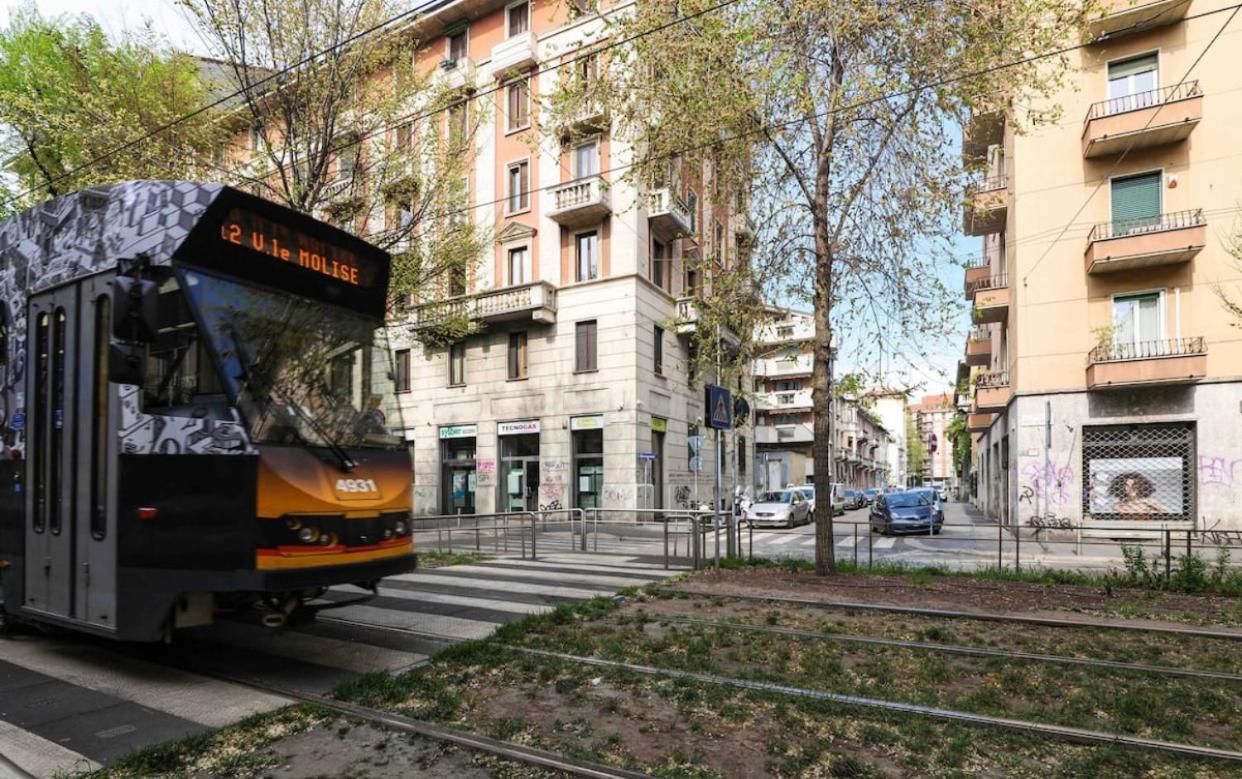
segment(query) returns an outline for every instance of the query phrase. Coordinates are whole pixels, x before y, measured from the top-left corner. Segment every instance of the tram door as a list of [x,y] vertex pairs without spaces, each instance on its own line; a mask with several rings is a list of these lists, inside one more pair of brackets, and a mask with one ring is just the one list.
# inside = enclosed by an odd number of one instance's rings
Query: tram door
[[60,616],[107,626],[115,624],[115,470],[115,405],[107,378],[107,360],[111,321],[111,279],[97,276],[29,299],[25,387],[26,403],[26,606]]

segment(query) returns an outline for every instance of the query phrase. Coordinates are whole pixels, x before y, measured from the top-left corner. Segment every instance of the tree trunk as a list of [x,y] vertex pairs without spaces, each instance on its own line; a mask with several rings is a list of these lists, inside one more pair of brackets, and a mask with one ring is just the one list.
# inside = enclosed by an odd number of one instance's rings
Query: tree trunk
[[823,214],[817,212],[814,218],[816,263],[814,315],[815,329],[813,343],[814,353],[812,379],[812,406],[814,438],[812,448],[814,462],[816,550],[816,575],[827,575],[835,572],[832,483],[834,474],[833,417],[831,364],[831,333],[832,247],[829,239],[827,221]]

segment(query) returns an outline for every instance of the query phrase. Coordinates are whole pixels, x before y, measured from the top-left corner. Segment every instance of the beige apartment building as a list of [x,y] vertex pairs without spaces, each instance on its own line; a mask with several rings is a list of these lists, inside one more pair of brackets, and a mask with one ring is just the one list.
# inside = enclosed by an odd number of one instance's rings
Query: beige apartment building
[[[443,348],[426,348],[411,337],[394,344],[405,435],[415,455],[415,511],[420,514],[484,513],[572,507],[667,508],[711,501],[716,452],[705,420],[704,385],[713,375],[695,375],[688,357],[700,310],[696,295],[709,282],[686,266],[687,257],[713,258],[721,268],[739,261],[751,230],[746,216],[711,190],[711,171],[674,165],[667,187],[640,191],[610,172],[633,156],[633,146],[613,134],[606,106],[596,106],[556,127],[539,107],[569,74],[539,71],[578,56],[605,38],[606,28],[600,13],[570,13],[569,4],[550,0],[447,0],[428,8],[418,22],[423,42],[414,63],[481,95],[497,84],[500,90],[474,101],[471,108],[488,112],[475,136],[475,153],[467,184],[475,219],[495,240],[466,276],[464,293],[448,303],[480,324],[480,331]],[[747,428],[726,432],[721,465],[726,495],[739,483],[749,483],[753,442]],[[429,309],[413,308],[408,324],[416,331],[436,315]],[[591,78],[594,63],[573,61],[573,78]],[[727,331],[721,334],[722,348],[735,347],[739,339]],[[604,14],[623,13],[629,3],[606,6]],[[700,450],[692,452],[690,436],[707,438]]]
[[955,405],[951,394],[924,395],[919,402],[910,404],[909,410],[914,422],[914,429],[922,444],[924,455],[920,471],[908,475],[922,484],[951,487],[956,486],[956,476],[952,459],[952,443],[948,438],[948,426],[956,414]]
[[1009,523],[1032,525],[1050,518],[1112,529],[1182,527],[1242,529],[1242,341],[1213,288],[1240,275],[1225,247],[1236,226],[1242,185],[1237,132],[1242,123],[1235,27],[1204,53],[1228,15],[1229,0],[1107,0],[1107,11],[1083,31],[1092,44],[1072,52],[1070,81],[1055,99],[1059,115],[1048,105],[1023,106],[1020,110],[1058,117],[1018,135],[1000,114],[978,114],[966,130],[963,153],[986,162],[986,178],[967,201],[965,230],[982,238],[980,261],[965,273],[975,326],[966,345],[966,360],[973,368],[968,428],[975,434],[976,501],[987,513]]

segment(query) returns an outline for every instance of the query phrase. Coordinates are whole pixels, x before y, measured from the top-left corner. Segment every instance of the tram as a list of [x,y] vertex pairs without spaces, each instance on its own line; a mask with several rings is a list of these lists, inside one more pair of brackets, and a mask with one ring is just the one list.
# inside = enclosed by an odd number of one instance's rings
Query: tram
[[332,585],[350,583],[373,589],[380,578],[410,570],[416,562],[410,531],[412,465],[408,447],[392,431],[401,427],[384,321],[391,260],[386,253],[343,231],[227,186],[193,182],[132,181],[93,188],[47,202],[0,222],[0,575],[5,619],[53,624],[127,641],[167,640],[179,628],[208,624],[221,613],[256,609],[271,627]]

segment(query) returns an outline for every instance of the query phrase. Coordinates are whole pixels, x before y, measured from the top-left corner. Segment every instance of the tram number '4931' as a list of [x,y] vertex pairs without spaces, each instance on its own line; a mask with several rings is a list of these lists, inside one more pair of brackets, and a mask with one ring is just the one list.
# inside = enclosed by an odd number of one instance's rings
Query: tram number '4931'
[[336,482],[336,492],[341,493],[363,496],[362,495],[378,493],[378,488],[374,480],[369,479],[338,479]]

